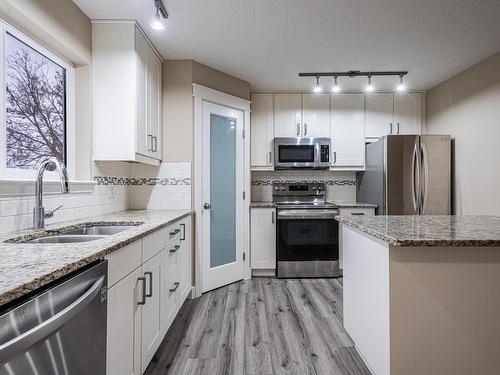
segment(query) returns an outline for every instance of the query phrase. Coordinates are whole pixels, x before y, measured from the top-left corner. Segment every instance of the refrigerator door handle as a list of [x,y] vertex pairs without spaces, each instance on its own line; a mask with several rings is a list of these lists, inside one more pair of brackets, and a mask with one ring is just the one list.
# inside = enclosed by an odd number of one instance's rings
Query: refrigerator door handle
[[[417,143],[415,143],[413,152],[412,169],[412,192],[413,206],[416,213],[418,215],[420,211],[420,162]],[[417,173],[417,178],[416,176]]]
[[421,143],[421,153],[422,167],[421,165],[422,172],[420,185],[421,193],[421,201],[420,214],[426,214],[428,197],[428,162],[427,149],[425,143]]

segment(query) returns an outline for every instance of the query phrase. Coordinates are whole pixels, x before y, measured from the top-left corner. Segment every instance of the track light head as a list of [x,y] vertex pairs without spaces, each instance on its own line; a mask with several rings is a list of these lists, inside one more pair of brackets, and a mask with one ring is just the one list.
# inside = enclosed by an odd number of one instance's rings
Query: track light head
[[365,91],[368,92],[373,92],[374,90],[374,88],[371,82],[371,75],[368,75],[368,83],[366,87],[365,86]]
[[332,90],[330,90],[334,93],[337,93],[341,91],[340,87],[337,82],[338,78],[337,76],[334,76],[334,83],[332,87]]
[[396,86],[396,90],[399,92],[403,92],[406,91],[406,86],[403,81],[403,75],[400,75],[400,81],[397,87]]
[[155,13],[154,17],[150,25],[153,29],[158,30],[164,30],[165,27],[163,21],[164,19],[168,19],[168,13],[166,9],[161,0],[154,0],[155,12]]
[[322,88],[321,88],[319,80],[319,76],[316,76],[316,84],[313,90],[314,93],[320,93],[322,92]]

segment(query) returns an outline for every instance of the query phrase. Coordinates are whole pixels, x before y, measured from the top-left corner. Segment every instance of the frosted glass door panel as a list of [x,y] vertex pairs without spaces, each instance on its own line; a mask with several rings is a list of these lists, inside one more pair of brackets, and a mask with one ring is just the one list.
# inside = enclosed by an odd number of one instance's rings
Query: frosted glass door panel
[[236,198],[235,194],[236,170],[236,119],[223,117],[215,114],[210,114],[210,121],[210,200],[211,204],[210,219],[210,264],[211,268],[235,262],[236,258]]

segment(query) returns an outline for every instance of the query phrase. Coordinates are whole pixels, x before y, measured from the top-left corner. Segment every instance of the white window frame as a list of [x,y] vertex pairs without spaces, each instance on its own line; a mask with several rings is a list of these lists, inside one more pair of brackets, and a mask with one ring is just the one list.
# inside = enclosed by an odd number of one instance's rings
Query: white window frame
[[[66,70],[66,130],[65,128],[66,165],[70,180],[74,180],[75,174],[75,75],[73,66],[59,57],[55,54],[1,19],[0,20],[0,181],[33,181],[36,177],[36,169],[28,170],[9,168],[6,167],[6,119],[5,115],[6,111],[5,100],[5,54],[6,36],[7,32],[46,57],[62,67]],[[57,171],[48,172],[44,176],[44,180],[60,180]]]

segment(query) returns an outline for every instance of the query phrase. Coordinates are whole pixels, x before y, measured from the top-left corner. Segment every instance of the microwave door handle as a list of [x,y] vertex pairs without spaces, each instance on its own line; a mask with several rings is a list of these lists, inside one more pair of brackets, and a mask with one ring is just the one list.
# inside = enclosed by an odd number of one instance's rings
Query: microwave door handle
[[317,143],[315,145],[315,153],[314,162],[315,166],[319,167],[321,163],[320,149],[320,145],[321,144]]

